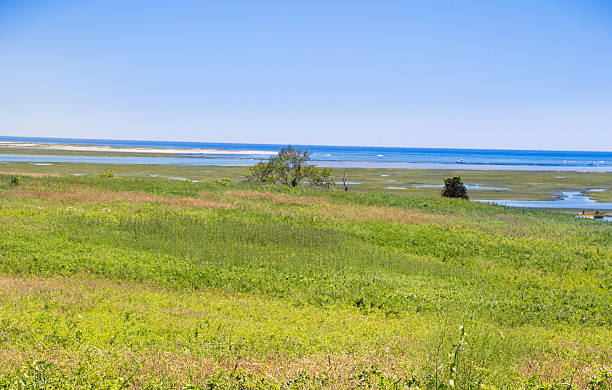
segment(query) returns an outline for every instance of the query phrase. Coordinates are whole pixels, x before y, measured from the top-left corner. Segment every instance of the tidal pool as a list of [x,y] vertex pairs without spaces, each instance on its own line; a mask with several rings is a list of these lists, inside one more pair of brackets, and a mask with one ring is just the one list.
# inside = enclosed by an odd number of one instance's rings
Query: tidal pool
[[557,195],[561,198],[559,199],[544,201],[512,200],[472,200],[478,202],[482,202],[512,207],[542,208],[565,209],[605,210],[612,210],[612,203],[601,203],[587,196],[580,192],[574,191],[567,191]]

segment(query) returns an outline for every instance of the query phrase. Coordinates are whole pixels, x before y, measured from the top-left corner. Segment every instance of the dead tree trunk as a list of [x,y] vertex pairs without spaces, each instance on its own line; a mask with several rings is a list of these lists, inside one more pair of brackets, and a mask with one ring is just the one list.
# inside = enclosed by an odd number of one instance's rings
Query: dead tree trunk
[[343,183],[344,189],[345,191],[349,191],[349,189],[346,179],[346,169],[344,169],[343,179]]

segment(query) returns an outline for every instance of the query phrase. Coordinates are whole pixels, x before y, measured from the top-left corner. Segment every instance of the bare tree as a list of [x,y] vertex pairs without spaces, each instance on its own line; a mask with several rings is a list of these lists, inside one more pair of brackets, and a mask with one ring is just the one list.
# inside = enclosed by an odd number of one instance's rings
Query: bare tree
[[344,169],[343,178],[343,182],[344,190],[348,192],[349,191],[349,187],[346,180],[346,168]]

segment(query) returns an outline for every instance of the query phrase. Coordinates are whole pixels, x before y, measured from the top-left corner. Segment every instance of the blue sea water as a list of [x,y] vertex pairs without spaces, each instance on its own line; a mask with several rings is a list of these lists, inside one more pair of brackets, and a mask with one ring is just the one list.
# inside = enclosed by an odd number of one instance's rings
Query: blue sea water
[[[450,169],[579,171],[612,172],[612,152],[512,150],[478,149],[405,148],[383,147],[293,145],[294,147],[307,149],[311,152],[310,158],[313,163],[320,166],[341,167]],[[154,141],[57,138],[10,137],[0,137],[0,142],[29,142],[33,143],[87,145],[120,147],[191,149],[219,149],[226,152],[221,154],[170,154],[164,157],[136,156],[100,156],[0,154],[0,162],[35,162],[39,163],[74,162],[133,164],[211,165],[250,165],[268,158],[267,152],[275,152],[285,145],[263,144]]]
[[531,208],[543,208],[566,209],[602,210],[612,210],[612,203],[597,202],[581,192],[573,191],[567,191],[557,195],[558,199],[544,201],[526,200],[474,200],[474,201],[501,205],[510,207]]

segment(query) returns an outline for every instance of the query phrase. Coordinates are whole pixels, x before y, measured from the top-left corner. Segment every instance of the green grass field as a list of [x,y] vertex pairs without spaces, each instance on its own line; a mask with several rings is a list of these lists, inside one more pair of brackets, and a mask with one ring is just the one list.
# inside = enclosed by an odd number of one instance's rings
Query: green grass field
[[[19,186],[10,184],[10,175],[0,175],[0,388],[227,388],[244,389],[389,388],[532,389],[607,388],[611,386],[612,342],[612,225],[559,213],[512,209],[438,197],[438,190],[416,189],[401,194],[379,191],[383,179],[397,175],[403,182],[434,183],[449,173],[437,171],[350,170],[350,181],[369,183],[353,186],[350,192],[248,186],[239,179],[245,168],[141,166],[115,166],[113,179],[95,176],[108,166],[82,164],[46,166],[2,164],[0,171],[25,173]],[[604,199],[610,191],[609,174],[461,172],[466,182],[522,188],[531,197],[546,197],[559,186],[609,189],[596,194]],[[169,180],[149,175],[189,177],[203,182]],[[561,186],[553,176],[566,176]]]

